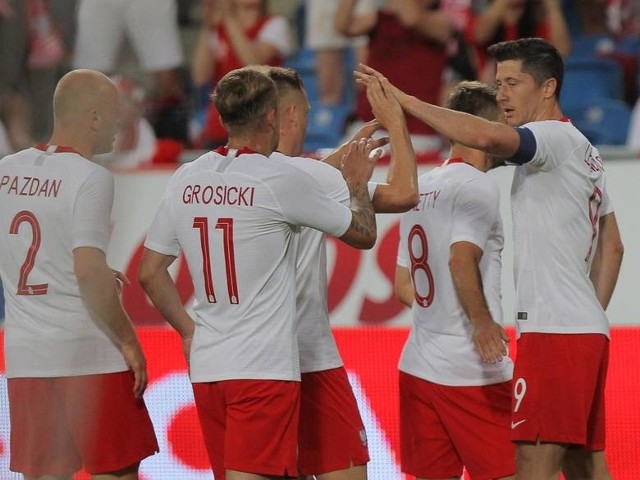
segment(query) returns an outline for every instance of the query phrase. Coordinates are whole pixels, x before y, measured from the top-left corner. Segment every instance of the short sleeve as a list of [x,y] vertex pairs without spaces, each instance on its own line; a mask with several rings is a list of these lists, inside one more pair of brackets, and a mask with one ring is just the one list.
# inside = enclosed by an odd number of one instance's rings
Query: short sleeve
[[274,46],[279,52],[282,57],[288,56],[292,52],[291,39],[291,34],[287,20],[281,16],[272,16],[265,24],[257,37],[258,42],[269,44]]
[[82,183],[75,202],[72,220],[72,249],[80,247],[95,247],[107,253],[110,234],[109,230],[114,194],[114,181],[112,176],[106,169],[99,167]]
[[336,199],[329,196],[320,186],[311,175],[292,166],[285,188],[281,189],[278,200],[286,221],[292,224],[306,226],[319,230],[340,238],[349,228],[352,218],[352,213],[349,207],[344,205]]
[[533,122],[522,126],[532,132],[535,141],[536,149],[532,159],[525,164],[530,168],[542,171],[550,171],[559,167],[561,162],[566,158],[563,152],[570,152],[573,148],[571,144],[571,137],[566,134],[566,130],[558,125],[561,122],[549,121],[543,122]]
[[602,186],[602,203],[600,207],[600,217],[608,214],[614,212],[614,206],[611,197],[608,192],[606,185],[606,176]]
[[149,249],[165,255],[168,255],[177,257],[180,253],[181,249],[174,223],[172,212],[171,201],[170,188],[168,188],[164,196],[153,220],[150,226],[144,246]]
[[494,180],[487,175],[471,179],[460,187],[455,199],[452,215],[452,223],[450,245],[462,241],[471,242],[483,250],[489,237],[493,227],[499,218],[499,189]]

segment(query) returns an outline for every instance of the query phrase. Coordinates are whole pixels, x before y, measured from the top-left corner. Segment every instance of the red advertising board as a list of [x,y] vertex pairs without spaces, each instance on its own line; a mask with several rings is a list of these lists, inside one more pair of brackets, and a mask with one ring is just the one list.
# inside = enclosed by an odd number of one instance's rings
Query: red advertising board
[[[145,397],[159,440],[161,453],[144,461],[141,467],[141,477],[145,480],[211,480],[212,476],[209,469],[179,342],[173,331],[165,328],[148,327],[138,329],[147,355],[150,381]],[[374,480],[401,480],[405,478],[400,472],[397,446],[399,440],[397,386],[397,362],[408,332],[407,328],[358,327],[336,329],[335,334],[361,408],[367,430],[372,460],[369,466],[369,479]],[[640,475],[640,357],[637,353],[637,347],[640,343],[640,329],[628,328],[614,328],[612,332],[611,360],[607,388],[607,430],[608,440],[607,455],[614,478],[618,480],[636,480]],[[8,421],[6,391],[6,380],[0,372],[0,480],[21,478],[8,472]],[[85,474],[79,474],[78,479],[89,479]],[[0,370],[5,370],[1,359]]]

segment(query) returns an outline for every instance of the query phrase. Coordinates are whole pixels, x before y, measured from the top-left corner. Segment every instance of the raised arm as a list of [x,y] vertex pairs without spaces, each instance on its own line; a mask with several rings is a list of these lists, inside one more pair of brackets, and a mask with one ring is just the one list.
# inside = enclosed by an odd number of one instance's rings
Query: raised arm
[[473,339],[475,347],[483,362],[497,362],[507,355],[507,350],[504,342],[508,342],[509,338],[502,326],[498,324],[493,320],[485,299],[479,265],[482,255],[482,250],[476,245],[470,242],[460,241],[451,245],[450,250],[449,266],[455,291],[462,307],[466,314],[474,330]]
[[213,28],[220,23],[221,18],[219,12],[215,7],[213,0],[204,0],[202,3],[202,23],[197,44],[194,51],[191,69],[192,78],[195,85],[199,87],[206,85],[212,80],[215,72],[215,49],[213,32]]
[[425,8],[424,2],[417,2],[414,0],[396,0],[392,5],[392,10],[398,19],[404,27],[418,32],[425,37],[433,41],[444,44],[451,39],[455,32],[455,28],[452,19],[442,8],[434,9]]
[[387,182],[378,184],[374,193],[373,202],[374,208],[377,213],[395,213],[407,211],[415,206],[419,199],[418,192],[416,159],[403,111],[391,91],[386,91],[380,82],[372,82],[367,89],[367,97],[372,107],[373,114],[380,123],[389,133],[391,152],[391,160],[387,175]]
[[366,249],[372,248],[375,243],[377,235],[375,214],[368,190],[368,182],[371,177],[375,162],[379,157],[379,153],[371,155],[373,145],[371,140],[361,139],[360,141],[350,143],[349,150],[342,161],[341,169],[350,193],[350,208],[352,212],[352,219],[350,227],[340,240],[354,247]]
[[138,274],[138,280],[152,302],[166,320],[182,337],[185,358],[189,361],[190,346],[195,326],[194,322],[185,309],[175,284],[169,273],[168,269],[176,257],[160,253],[144,247]]
[[[360,14],[356,14],[355,9],[358,0],[340,0],[334,18],[334,26],[336,31],[346,36],[357,36],[365,34],[375,26],[377,13],[372,10]],[[322,0],[313,0],[317,2]]]
[[560,54],[564,57],[568,56],[571,52],[572,46],[571,36],[569,30],[562,8],[560,0],[543,0],[545,13],[549,27],[549,32],[550,36],[549,40],[557,49]]
[[590,278],[594,286],[597,298],[605,310],[609,303],[616,285],[620,269],[624,251],[624,247],[620,235],[615,215],[614,213],[610,213],[601,217],[599,221],[599,226],[600,232],[595,254],[590,271]]
[[354,72],[358,81],[367,87],[377,81],[381,83],[386,91],[391,91],[397,99],[404,111],[418,118],[429,125],[445,137],[469,147],[474,148],[502,157],[509,158],[517,152],[520,145],[520,137],[515,129],[503,123],[489,121],[479,117],[465,113],[451,110],[424,102],[403,92],[393,85],[380,73],[365,65],[361,65],[361,71]]
[[135,375],[134,393],[135,397],[141,397],[147,385],[146,361],[134,328],[128,316],[122,307],[118,296],[116,278],[112,269],[108,267],[105,254],[102,250],[92,247],[78,247],[73,250],[74,271],[82,299],[93,320],[111,339],[120,349],[127,364]]

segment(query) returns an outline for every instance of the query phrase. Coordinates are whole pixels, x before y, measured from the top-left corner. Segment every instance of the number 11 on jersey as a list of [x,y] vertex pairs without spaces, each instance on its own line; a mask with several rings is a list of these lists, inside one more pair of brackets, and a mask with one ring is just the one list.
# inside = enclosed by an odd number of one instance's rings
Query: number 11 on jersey
[[[235,262],[235,257],[233,237],[233,218],[218,218],[215,228],[222,230],[228,295],[231,304],[239,304],[239,298]],[[212,273],[212,265],[210,252],[209,233],[209,223],[207,217],[195,217],[193,223],[193,228],[199,230],[201,247],[203,262],[203,272],[205,293],[209,303],[217,303]]]

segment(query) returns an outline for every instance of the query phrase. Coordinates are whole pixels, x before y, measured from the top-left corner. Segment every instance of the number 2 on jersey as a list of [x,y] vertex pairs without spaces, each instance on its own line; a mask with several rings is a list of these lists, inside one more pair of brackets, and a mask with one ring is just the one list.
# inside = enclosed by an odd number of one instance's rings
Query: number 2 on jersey
[[[422,307],[428,307],[433,303],[435,292],[435,287],[433,275],[430,267],[428,263],[428,252],[429,254],[428,242],[426,233],[421,225],[416,224],[412,227],[408,236],[408,248],[411,264],[411,277],[414,290],[414,297],[417,304]],[[417,291],[415,275],[419,270],[423,271],[426,276],[429,289],[427,295],[423,295]],[[416,237],[420,244],[420,254],[416,256],[413,246],[413,242]]]
[[[219,218],[216,224],[216,229],[222,230],[223,235],[224,255],[226,271],[227,285],[229,300],[231,304],[239,304],[239,300],[235,262],[235,256],[233,238],[233,218]],[[193,228],[198,229],[200,233],[200,238],[203,260],[203,271],[205,292],[209,303],[217,303],[214,287],[209,242],[209,230],[207,217],[195,217],[193,223]]]
[[15,215],[11,223],[9,233],[14,235],[18,234],[21,224],[25,222],[31,226],[32,236],[32,240],[28,250],[27,255],[20,269],[20,273],[16,295],[43,295],[47,293],[48,289],[48,283],[40,284],[28,284],[27,281],[28,276],[33,268],[35,263],[35,259],[41,243],[41,231],[39,223],[37,219],[33,213],[29,211],[23,210]]

